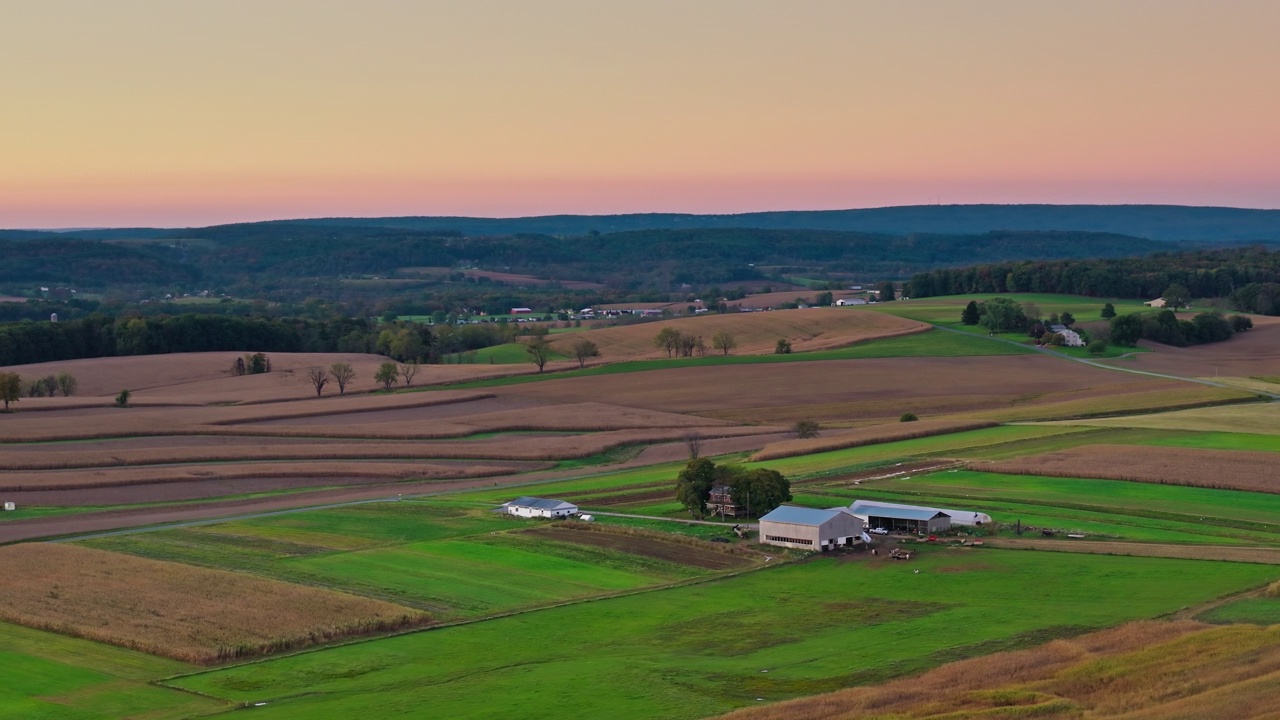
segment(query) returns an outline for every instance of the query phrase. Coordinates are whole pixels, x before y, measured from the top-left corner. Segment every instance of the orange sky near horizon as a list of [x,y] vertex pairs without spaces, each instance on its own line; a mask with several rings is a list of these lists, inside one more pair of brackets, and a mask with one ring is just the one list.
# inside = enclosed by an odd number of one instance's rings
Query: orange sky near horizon
[[1280,97],[1272,77],[1280,62],[1280,3],[1265,1],[1116,0],[1051,3],[1020,0],[665,0],[421,1],[223,0],[219,2],[49,0],[0,10],[0,227],[175,226],[288,217],[386,215],[509,215],[634,212],[733,212],[942,203],[1163,203],[1280,208]]

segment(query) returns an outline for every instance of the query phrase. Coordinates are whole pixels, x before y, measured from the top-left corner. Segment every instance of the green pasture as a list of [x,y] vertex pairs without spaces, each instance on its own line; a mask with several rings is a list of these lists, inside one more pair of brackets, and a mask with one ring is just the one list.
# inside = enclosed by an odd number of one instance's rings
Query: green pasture
[[723,580],[574,605],[488,621],[360,643],[173,679],[169,685],[241,703],[266,702],[252,711],[262,718],[421,717],[425,707],[435,716],[455,718],[506,717],[697,718],[741,707],[886,679],[969,656],[1036,643],[1134,619],[1156,616],[1273,579],[1277,568],[1247,564],[989,550],[930,549],[906,564],[862,556],[854,560],[826,557]]
[[1219,624],[1241,624],[1274,625],[1280,624],[1280,598],[1262,596],[1242,598],[1217,607],[1212,608],[1197,616],[1197,620]]
[[492,513],[487,507],[473,508],[446,503],[405,501],[362,505],[196,527],[85,540],[87,546],[152,558],[239,571],[372,597],[431,611],[438,621],[463,619],[577,598],[601,595],[705,576],[708,572],[686,565],[578,543],[556,541],[517,531],[535,529],[544,523]]
[[[621,361],[584,369],[532,375],[513,376],[413,389],[418,390],[463,389],[500,386],[583,376],[608,375],[686,367],[881,358],[904,357],[948,357],[1008,355],[1033,352],[1030,348],[992,342],[982,337],[931,330],[911,335],[864,342],[843,348],[778,355],[728,355],[710,354],[704,357]],[[525,358],[516,359],[513,353],[510,362],[527,362]]]
[[1131,299],[1099,298],[1059,294],[1037,293],[1006,293],[1002,294],[978,294],[930,297],[870,305],[867,309],[940,325],[956,325],[962,327],[960,316],[963,309],[971,300],[979,303],[992,298],[1001,297],[1020,303],[1032,303],[1038,306],[1043,317],[1056,313],[1070,312],[1078,323],[1100,321],[1102,309],[1106,303],[1111,302],[1119,315],[1152,310],[1140,301]]
[[227,703],[214,699],[177,691],[152,684],[153,680],[196,669],[190,665],[115,647],[0,622],[0,666],[4,682],[0,684],[0,720],[104,720],[128,717],[165,719],[200,716],[230,708]]

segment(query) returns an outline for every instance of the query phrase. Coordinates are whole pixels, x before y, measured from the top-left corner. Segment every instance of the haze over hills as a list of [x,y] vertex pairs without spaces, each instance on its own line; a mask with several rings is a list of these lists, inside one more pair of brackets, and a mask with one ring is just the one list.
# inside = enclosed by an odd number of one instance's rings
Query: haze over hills
[[[1003,230],[1050,230],[1113,233],[1163,241],[1227,242],[1280,241],[1280,210],[1162,205],[983,205],[929,205],[840,210],[760,212],[716,215],[705,214],[649,213],[607,215],[555,215],[513,218],[442,217],[323,218],[267,221],[237,225],[271,226],[312,225],[400,229],[431,232],[455,232],[467,235],[499,235],[522,234],[579,235],[637,230],[734,228],[827,230],[893,234],[975,234]],[[89,239],[167,238],[176,230],[154,228],[116,229],[70,230],[59,235]],[[0,239],[35,239],[48,233],[33,231],[0,231]],[[227,224],[209,229],[237,227]]]

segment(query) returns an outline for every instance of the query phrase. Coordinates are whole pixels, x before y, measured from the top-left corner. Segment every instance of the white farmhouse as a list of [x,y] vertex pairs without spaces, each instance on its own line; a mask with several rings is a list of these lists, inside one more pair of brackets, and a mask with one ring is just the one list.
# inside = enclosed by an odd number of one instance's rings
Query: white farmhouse
[[559,518],[572,516],[578,513],[578,506],[562,500],[546,499],[525,496],[516,499],[502,505],[501,509],[512,515],[528,518]]

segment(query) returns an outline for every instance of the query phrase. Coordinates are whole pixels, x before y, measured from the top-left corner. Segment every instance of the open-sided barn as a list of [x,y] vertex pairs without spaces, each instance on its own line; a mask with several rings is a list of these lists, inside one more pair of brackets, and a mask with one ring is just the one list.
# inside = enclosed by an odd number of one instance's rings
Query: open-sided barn
[[883,504],[858,501],[849,509],[850,513],[856,516],[870,528],[881,528],[895,532],[926,534],[941,532],[949,529],[951,525],[951,517],[946,513],[935,508],[928,508],[899,505]]

